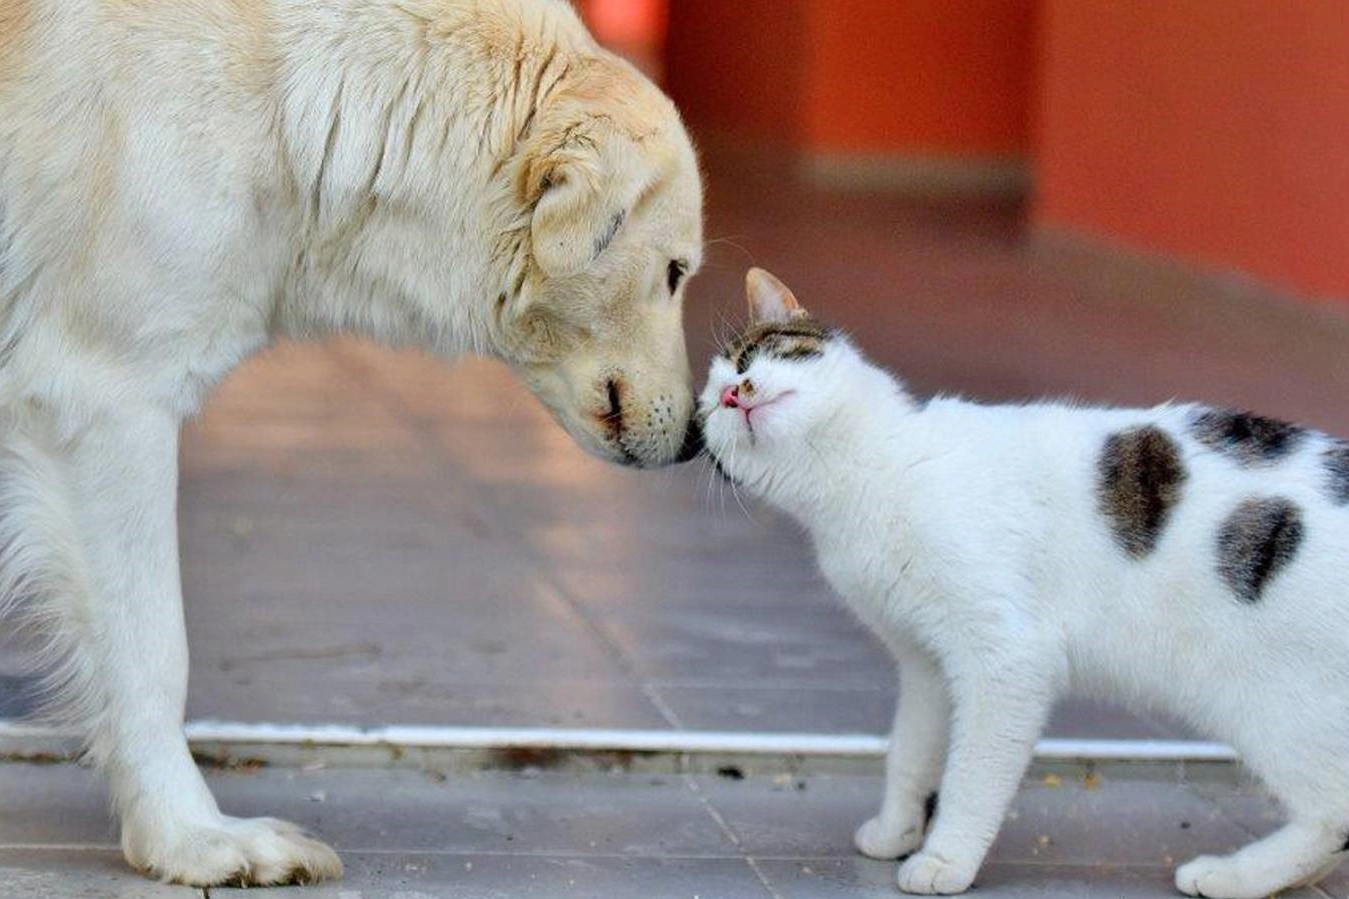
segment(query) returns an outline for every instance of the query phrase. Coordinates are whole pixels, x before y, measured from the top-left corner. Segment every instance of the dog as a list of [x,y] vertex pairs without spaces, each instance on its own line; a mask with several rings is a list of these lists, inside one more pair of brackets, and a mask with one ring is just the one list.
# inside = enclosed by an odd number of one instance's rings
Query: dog
[[179,425],[233,367],[274,339],[353,334],[442,354],[480,353],[505,360],[584,449],[618,463],[649,468],[689,457],[698,448],[681,310],[684,285],[702,264],[702,189],[695,151],[672,103],[632,67],[598,47],[565,0],[0,0],[0,596],[44,637],[56,709],[88,735],[88,754],[109,780],[126,860],[154,878],[197,886],[307,882],[340,876],[341,862],[330,848],[283,821],[224,816],[194,765],[182,729],[188,672],[176,538],[175,501]]

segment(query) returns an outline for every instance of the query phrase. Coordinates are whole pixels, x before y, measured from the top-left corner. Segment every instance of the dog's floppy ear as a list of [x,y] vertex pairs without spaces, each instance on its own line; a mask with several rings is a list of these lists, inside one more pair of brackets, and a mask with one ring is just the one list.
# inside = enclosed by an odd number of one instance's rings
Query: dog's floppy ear
[[532,159],[528,169],[526,191],[534,204],[531,225],[532,253],[540,269],[551,278],[579,274],[603,253],[625,224],[633,205],[655,177],[650,164],[643,158],[637,142],[600,119],[589,128],[568,134],[564,142]]

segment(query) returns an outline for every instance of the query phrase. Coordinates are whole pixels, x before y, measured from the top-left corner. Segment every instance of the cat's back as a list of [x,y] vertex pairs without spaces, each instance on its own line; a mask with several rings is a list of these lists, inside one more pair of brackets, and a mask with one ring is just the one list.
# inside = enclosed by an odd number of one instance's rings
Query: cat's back
[[922,412],[942,470],[929,480],[924,504],[942,510],[928,521],[942,534],[948,583],[958,591],[973,583],[995,591],[1021,584],[1026,613],[1055,632],[1070,654],[1075,681],[1090,692],[1110,683],[1106,692],[1173,709],[1199,724],[1222,705],[1203,685],[1230,676],[1233,658],[1259,665],[1267,682],[1292,690],[1312,672],[1334,691],[1349,691],[1349,592],[1349,444],[1321,432],[1258,416],[1199,405],[1168,405],[1147,409],[1103,409],[1051,402],[1024,406],[981,406],[954,400],[937,400]]
[[943,396],[929,401],[921,411],[931,443],[956,464],[973,467],[1002,480],[1031,484],[1059,481],[1068,488],[1099,495],[1131,479],[1175,481],[1177,489],[1190,486],[1186,493],[1205,495],[1242,491],[1282,490],[1315,505],[1349,509],[1349,442],[1316,430],[1254,414],[1196,404],[1166,404],[1149,408],[1111,408],[1056,401],[1011,405],[985,405]]
[[1246,596],[1275,586],[1275,575],[1283,573],[1282,586],[1321,587],[1331,578],[1349,579],[1349,443],[1314,430],[1255,415],[1194,404],[1171,404],[1145,409],[1113,409],[1052,402],[1013,406],[985,406],[954,399],[935,399],[921,411],[931,463],[922,501],[933,508],[950,505],[953,498],[967,506],[963,524],[972,537],[1036,561],[1037,570],[1053,570],[1053,560],[1072,556],[1072,569],[1099,580],[1166,578],[1172,585],[1185,581],[1177,572],[1194,571],[1196,581],[1211,587],[1215,575]]

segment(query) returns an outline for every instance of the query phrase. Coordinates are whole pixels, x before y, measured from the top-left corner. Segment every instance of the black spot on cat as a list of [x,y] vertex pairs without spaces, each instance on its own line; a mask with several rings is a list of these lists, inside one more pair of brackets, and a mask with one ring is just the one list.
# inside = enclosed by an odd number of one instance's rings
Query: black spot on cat
[[1274,498],[1248,500],[1240,505],[1225,522],[1218,536],[1218,560],[1220,573],[1239,600],[1248,603],[1258,603],[1269,582],[1293,560],[1304,538],[1304,528],[1300,509],[1289,500]]
[[1307,432],[1298,426],[1253,414],[1229,410],[1205,410],[1194,415],[1190,422],[1191,434],[1200,442],[1211,449],[1225,454],[1244,466],[1271,464],[1284,458],[1296,450],[1306,437]]
[[1179,447],[1167,433],[1154,426],[1142,426],[1112,435],[1105,444],[1099,463],[1100,484],[1099,502],[1102,513],[1109,519],[1116,539],[1124,550],[1135,559],[1141,559],[1154,550],[1174,506],[1178,503],[1187,474],[1180,457]]
[[796,360],[819,357],[823,354],[825,344],[835,335],[828,326],[812,319],[802,318],[783,322],[761,323],[753,326],[728,346],[724,355],[735,366],[737,373],[745,373],[760,354],[780,359]]
[[939,794],[934,791],[927,796],[924,802],[924,827],[930,825],[937,811],[939,800]]
[[1332,501],[1339,505],[1349,505],[1349,443],[1337,442],[1324,452],[1322,460],[1327,479],[1328,490]]

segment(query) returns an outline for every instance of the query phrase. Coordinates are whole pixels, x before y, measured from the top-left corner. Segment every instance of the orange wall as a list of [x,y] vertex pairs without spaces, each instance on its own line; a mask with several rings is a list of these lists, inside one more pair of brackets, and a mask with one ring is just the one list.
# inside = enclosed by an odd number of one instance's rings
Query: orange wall
[[778,144],[795,144],[800,140],[803,124],[801,107],[809,35],[806,22],[806,0],[669,0],[666,63],[667,88],[695,130],[705,128],[738,137],[766,139]]
[[626,46],[644,44],[658,44],[663,37],[666,23],[667,5],[666,0],[580,0],[579,7],[585,20],[596,38],[602,43],[610,43]]
[[667,70],[670,91],[693,124],[744,137],[764,137],[813,150],[839,153],[998,155],[1018,153],[1028,145],[1035,0],[670,0]]
[[1038,189],[1035,218],[1041,223],[1089,231],[1215,266],[1246,270],[1263,279],[1314,294],[1349,297],[1349,6],[1342,0],[1172,0],[1045,0],[1036,178]]
[[814,0],[811,16],[810,72],[806,94],[806,139],[811,147],[832,152],[1011,155],[1027,150],[1029,139],[1036,0]]

